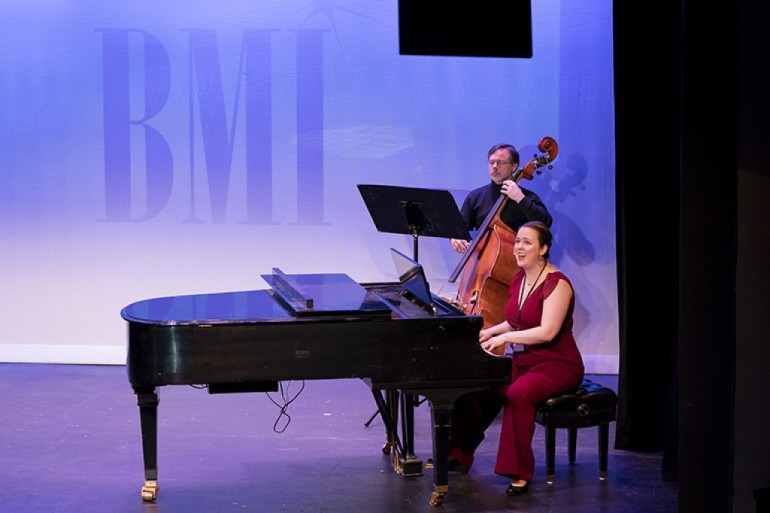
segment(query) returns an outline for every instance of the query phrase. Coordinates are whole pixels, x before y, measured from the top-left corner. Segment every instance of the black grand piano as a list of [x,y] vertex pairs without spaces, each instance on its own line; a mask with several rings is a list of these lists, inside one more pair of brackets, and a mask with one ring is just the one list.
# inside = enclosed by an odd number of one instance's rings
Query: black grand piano
[[412,452],[408,408],[402,408],[402,440],[398,440],[398,399],[423,397],[429,402],[433,426],[434,489],[429,503],[439,505],[448,491],[448,440],[453,402],[460,394],[492,384],[503,384],[510,379],[511,368],[509,360],[488,355],[478,344],[478,335],[483,323],[481,316],[468,316],[430,291],[421,265],[393,249],[395,259],[407,265],[398,282],[359,284],[345,274],[285,274],[278,269],[263,277],[270,289],[165,297],[143,300],[126,306],[120,314],[128,323],[127,373],[140,408],[145,480],[141,493],[143,501],[156,501],[158,491],[157,432],[159,387],[169,385],[206,385],[210,393],[276,391],[281,380],[360,378],[370,387],[387,428],[389,440],[394,440],[398,450],[392,459],[395,471],[415,476],[414,461],[421,465]]

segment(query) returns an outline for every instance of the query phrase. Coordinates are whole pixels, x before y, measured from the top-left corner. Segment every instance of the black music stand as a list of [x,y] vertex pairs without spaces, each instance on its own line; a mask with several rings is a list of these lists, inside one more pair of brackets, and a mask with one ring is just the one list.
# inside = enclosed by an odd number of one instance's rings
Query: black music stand
[[[418,261],[418,244],[419,236],[426,236],[470,240],[470,235],[460,212],[451,194],[445,190],[439,190],[379,185],[357,185],[378,231],[387,233],[408,234],[413,236],[414,261]],[[422,475],[422,462],[414,455],[414,427],[413,408],[420,404],[415,395],[407,393],[399,394],[397,390],[391,389],[386,391],[388,397],[383,397],[380,391],[372,391],[378,407],[377,412],[365,423],[367,427],[379,412],[386,426],[388,441],[382,451],[388,453],[394,444],[397,448],[393,455],[393,462],[400,473],[406,477]],[[397,424],[399,403],[401,407],[401,422],[404,440],[399,440]]]
[[358,187],[378,231],[387,233],[408,234],[413,235],[413,259],[418,262],[418,236],[425,236],[456,239],[470,240],[470,235],[455,201],[450,192],[446,190],[440,190],[380,185],[360,185]]

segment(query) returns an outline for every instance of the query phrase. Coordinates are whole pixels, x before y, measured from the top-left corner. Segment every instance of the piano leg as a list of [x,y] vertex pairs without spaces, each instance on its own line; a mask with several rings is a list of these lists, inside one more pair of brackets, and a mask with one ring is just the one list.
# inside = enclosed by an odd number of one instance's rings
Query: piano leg
[[157,409],[159,402],[159,395],[154,386],[134,386],[134,391],[137,396],[140,413],[145,481],[141,491],[141,499],[146,502],[154,502],[157,497],[158,490],[157,443]]
[[459,392],[450,390],[427,392],[426,397],[430,402],[433,431],[434,488],[430,498],[430,506],[437,506],[442,504],[445,496],[448,492],[448,468],[450,437],[451,418],[455,399],[459,396]]

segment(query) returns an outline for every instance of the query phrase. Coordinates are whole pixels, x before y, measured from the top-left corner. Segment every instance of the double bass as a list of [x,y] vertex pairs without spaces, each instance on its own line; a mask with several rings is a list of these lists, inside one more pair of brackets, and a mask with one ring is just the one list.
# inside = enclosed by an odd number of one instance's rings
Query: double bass
[[[504,311],[509,298],[509,286],[518,268],[513,252],[516,233],[501,220],[501,212],[509,200],[508,196],[501,193],[467,249],[449,279],[453,284],[462,273],[457,293],[457,302],[466,315],[482,315],[484,328],[498,324],[505,319]],[[535,173],[541,174],[544,167],[552,168],[551,162],[555,159],[558,153],[558,145],[555,139],[545,136],[539,142],[537,147],[542,154],[537,154],[523,167],[517,170],[511,178],[517,184],[522,178],[532,180]]]

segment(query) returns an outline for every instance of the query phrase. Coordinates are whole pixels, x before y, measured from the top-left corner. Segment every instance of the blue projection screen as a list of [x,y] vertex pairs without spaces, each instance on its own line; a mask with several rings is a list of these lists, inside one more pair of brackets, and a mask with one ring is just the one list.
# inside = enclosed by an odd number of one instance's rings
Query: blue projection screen
[[[459,204],[468,191],[487,182],[486,151],[496,142],[512,142],[527,162],[542,136],[557,139],[560,152],[552,168],[522,184],[541,195],[554,216],[554,261],[572,279],[577,295],[575,333],[589,372],[614,373],[618,370],[618,325],[615,245],[612,2],[532,2],[532,58],[467,57],[399,55],[398,3],[354,0],[167,1],[155,2],[72,0],[4,1],[0,9],[0,176],[0,362],[125,364],[126,325],[118,313],[125,304],[151,297],[266,288],[260,277],[276,266],[288,273],[346,273],[359,282],[396,281],[389,247],[412,255],[412,236],[377,232],[356,185],[377,184],[449,190]],[[457,288],[447,280],[460,258],[445,239],[421,237],[418,252],[434,293],[450,297]],[[516,21],[489,14],[489,30],[516,30]]]

